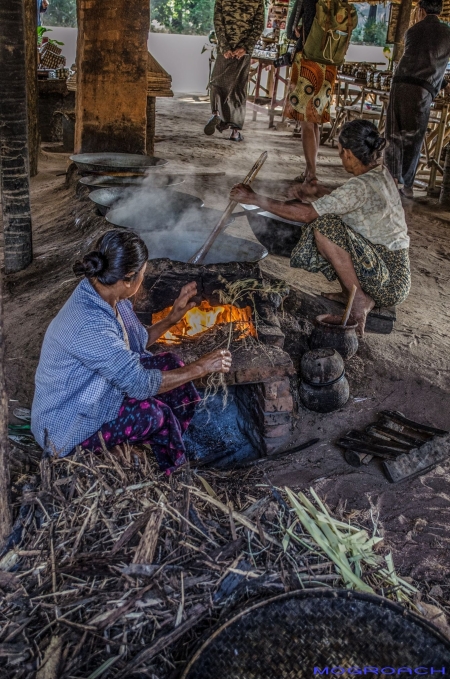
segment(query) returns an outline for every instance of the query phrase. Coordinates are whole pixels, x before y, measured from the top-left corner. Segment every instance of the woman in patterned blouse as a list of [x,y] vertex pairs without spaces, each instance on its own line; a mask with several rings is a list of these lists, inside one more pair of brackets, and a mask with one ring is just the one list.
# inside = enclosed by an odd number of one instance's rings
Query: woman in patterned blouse
[[299,241],[291,255],[291,266],[314,272],[321,272],[331,281],[338,279],[342,289],[340,293],[324,295],[332,299],[345,302],[354,284],[357,289],[352,314],[358,325],[359,333],[363,335],[367,315],[374,306],[391,306],[404,302],[410,289],[409,240],[404,212],[396,185],[388,171],[379,163],[386,140],[380,136],[377,129],[370,121],[356,120],[345,124],[339,137],[339,154],[344,167],[353,177],[342,186],[332,191],[319,184],[301,184],[290,191],[290,201],[285,202],[258,195],[250,188],[241,184],[233,187],[230,195],[233,200],[246,204],[255,205],[282,218],[299,222]]
[[232,355],[226,350],[216,350],[186,366],[175,354],[168,352],[152,355],[147,349],[197,304],[192,300],[197,292],[196,282],[190,283],[183,287],[168,316],[146,329],[135,315],[129,298],[136,294],[142,284],[148,257],[147,246],[137,235],[126,231],[109,231],[100,238],[95,249],[74,265],[74,273],[84,278],[51,323],[45,335],[35,381],[36,387],[32,408],[31,429],[36,439],[46,452],[58,456],[65,456],[73,452],[76,446],[100,453],[104,445],[111,448],[124,442],[149,444],[162,470],[169,474],[186,461],[182,437],[193,416],[196,404],[201,399],[191,381],[213,372],[229,373]]

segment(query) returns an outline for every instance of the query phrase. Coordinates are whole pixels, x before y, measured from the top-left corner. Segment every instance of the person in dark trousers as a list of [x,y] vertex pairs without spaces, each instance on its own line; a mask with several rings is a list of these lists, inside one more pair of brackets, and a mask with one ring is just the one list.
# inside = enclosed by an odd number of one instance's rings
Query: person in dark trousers
[[49,4],[48,0],[37,0],[37,26],[41,26],[41,13],[43,13],[47,11]]
[[205,135],[213,135],[216,129],[222,132],[229,127],[232,131],[229,140],[238,142],[244,140],[240,132],[244,126],[249,72],[252,52],[264,28],[265,7],[263,0],[216,0],[214,12],[214,23],[218,44],[218,52],[210,82],[210,95],[212,116],[204,128]]
[[450,27],[440,22],[438,17],[442,10],[442,0],[419,0],[419,21],[406,32],[404,53],[394,74],[386,121],[386,134],[388,145],[385,154],[385,162],[391,174],[398,184],[404,184],[401,193],[408,198],[414,198],[413,185],[421,150],[427,127],[431,105],[433,100],[441,89],[445,88],[446,93],[450,93],[450,85],[443,79],[450,56]]

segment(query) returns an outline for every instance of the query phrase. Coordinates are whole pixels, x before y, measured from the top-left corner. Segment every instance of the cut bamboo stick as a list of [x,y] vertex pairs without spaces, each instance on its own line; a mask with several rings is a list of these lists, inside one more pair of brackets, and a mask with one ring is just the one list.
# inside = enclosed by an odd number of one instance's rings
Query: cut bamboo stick
[[342,317],[341,325],[345,327],[349,319],[353,304],[355,296],[357,289],[356,285],[353,285],[352,291],[351,291],[345,311]]
[[[203,245],[188,261],[188,263],[199,264],[203,263],[206,256],[219,235],[225,230],[228,221],[233,211],[238,203],[235,201],[230,201],[227,206],[222,216],[216,226],[210,234]],[[257,175],[267,158],[268,154],[265,150],[261,155],[243,181],[242,184],[250,185],[253,180]]]

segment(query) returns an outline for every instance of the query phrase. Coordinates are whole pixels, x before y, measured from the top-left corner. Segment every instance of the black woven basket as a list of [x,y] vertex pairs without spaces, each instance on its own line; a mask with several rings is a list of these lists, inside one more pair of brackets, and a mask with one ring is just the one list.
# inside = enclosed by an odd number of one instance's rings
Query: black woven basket
[[288,679],[311,678],[315,676],[349,676],[358,674],[370,676],[408,675],[415,674],[443,676],[441,671],[444,666],[446,675],[450,672],[450,640],[429,622],[399,605],[381,597],[342,590],[312,589],[281,595],[247,608],[216,630],[191,659],[180,679]]

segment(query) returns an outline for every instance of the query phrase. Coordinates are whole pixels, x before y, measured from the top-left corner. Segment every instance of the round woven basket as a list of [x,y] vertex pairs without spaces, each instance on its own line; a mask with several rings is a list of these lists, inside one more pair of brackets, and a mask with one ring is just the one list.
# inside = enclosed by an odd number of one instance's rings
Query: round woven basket
[[371,676],[407,675],[416,673],[426,675],[450,671],[450,640],[429,622],[399,605],[381,597],[342,590],[312,589],[282,595],[257,604],[242,611],[215,631],[190,660],[180,679],[288,679],[311,678],[315,676],[349,676],[359,674]]

